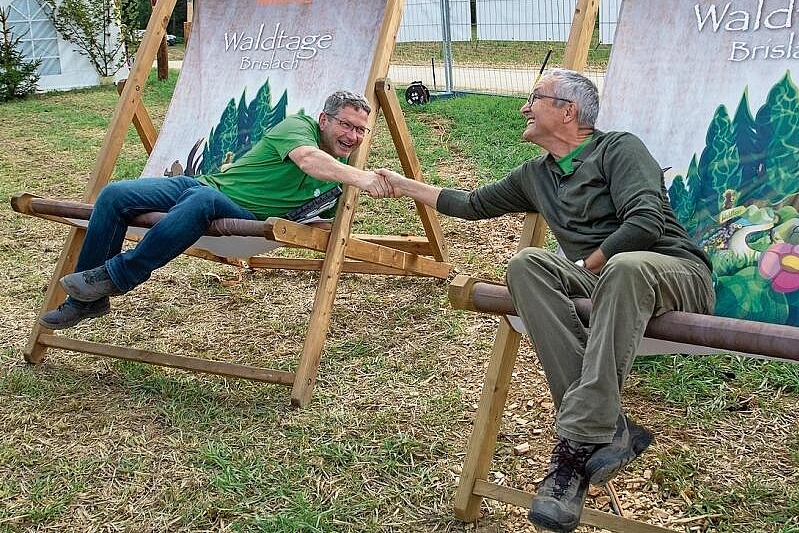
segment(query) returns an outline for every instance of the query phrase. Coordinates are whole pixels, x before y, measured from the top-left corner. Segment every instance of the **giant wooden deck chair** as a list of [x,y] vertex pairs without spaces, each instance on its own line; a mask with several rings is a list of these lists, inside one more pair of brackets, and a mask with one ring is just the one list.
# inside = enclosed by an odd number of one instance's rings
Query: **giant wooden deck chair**
[[[799,214],[799,172],[797,168],[799,130],[795,127],[797,88],[790,80],[789,61],[764,61],[758,68],[750,63],[758,45],[779,40],[776,27],[786,23],[784,11],[749,14],[753,28],[756,16],[767,17],[771,27],[761,43],[754,37],[743,43],[740,32],[719,30],[739,27],[729,19],[744,20],[744,13],[727,14],[708,7],[670,0],[658,3],[624,0],[603,92],[598,127],[632,131],[642,137],[663,166],[672,166],[669,193],[672,204],[691,234],[707,249],[714,263],[718,301],[715,317],[674,311],[650,320],[639,353],[660,354],[686,353],[691,354],[724,353],[799,362]],[[533,494],[491,482],[488,476],[523,329],[505,286],[459,275],[450,284],[449,298],[455,308],[501,315],[454,503],[455,514],[465,522],[478,519],[483,497],[529,508]],[[565,67],[582,70],[599,3],[594,0],[579,0],[567,48]],[[663,532],[669,529],[586,508],[582,523],[618,532]],[[547,225],[537,215],[527,214],[519,247],[543,245]],[[702,68],[686,63],[683,50],[701,50]],[[591,300],[575,300],[575,310],[587,324]],[[763,105],[753,119],[747,108],[754,94]],[[733,121],[722,106],[740,104]],[[667,57],[670,49],[680,54],[676,59]],[[783,30],[790,35],[790,22]]]
[[[30,194],[18,194],[11,202],[17,211],[73,225],[47,290],[41,312],[54,308],[65,297],[56,280],[73,269],[93,200],[110,178],[128,129],[133,122],[149,154],[143,176],[161,176],[172,171],[192,174],[213,171],[228,158],[242,153],[261,133],[289,113],[320,110],[325,97],[339,87],[365,93],[376,111],[369,118],[373,127],[378,110],[383,113],[406,176],[420,176],[420,169],[394,89],[385,78],[404,3],[398,0],[369,0],[345,2],[314,0],[199,0],[194,4],[192,31],[181,72],[161,131],[158,135],[142,104],[142,92],[176,0],[157,1],[133,67],[124,87],[86,190],[83,204],[38,198]],[[256,368],[238,364],[83,341],[35,325],[24,353],[28,362],[39,363],[50,347],[292,386],[291,401],[300,407],[310,400],[328,328],[339,275],[344,272],[447,277],[450,269],[443,235],[434,211],[420,205],[416,207],[427,236],[354,236],[350,234],[359,191],[345,186],[331,232],[277,218],[261,222],[222,219],[187,253],[223,262],[243,257],[251,267],[321,270],[304,346],[295,372]],[[261,253],[274,245],[269,241],[325,252],[324,259],[269,257]],[[367,134],[361,147],[350,156],[350,165],[364,166],[372,134]],[[160,215],[153,213],[138,218],[136,225],[148,228]],[[129,236],[136,239],[135,227]]]

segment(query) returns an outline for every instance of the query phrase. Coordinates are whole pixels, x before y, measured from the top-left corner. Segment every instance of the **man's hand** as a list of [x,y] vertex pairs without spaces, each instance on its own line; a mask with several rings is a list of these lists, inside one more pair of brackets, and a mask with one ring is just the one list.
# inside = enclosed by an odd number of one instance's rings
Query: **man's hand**
[[434,208],[436,207],[438,196],[441,191],[439,187],[433,186],[417,180],[407,178],[393,171],[383,168],[376,170],[376,173],[383,177],[391,188],[393,197],[397,198],[403,196],[407,196],[417,201]]
[[604,266],[607,262],[607,259],[601,249],[602,248],[598,248],[588,256],[584,261],[584,268],[585,268],[598,276]]
[[386,178],[374,171],[365,171],[358,187],[363,190],[373,198],[378,198],[397,197],[395,194],[392,186]]

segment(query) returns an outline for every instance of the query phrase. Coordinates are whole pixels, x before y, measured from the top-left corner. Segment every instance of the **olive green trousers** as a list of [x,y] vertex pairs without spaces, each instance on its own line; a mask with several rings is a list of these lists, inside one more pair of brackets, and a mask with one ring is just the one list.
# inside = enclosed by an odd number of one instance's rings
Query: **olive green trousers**
[[[650,318],[671,310],[677,310],[708,314],[714,312],[715,298],[710,271],[703,263],[647,251],[625,252],[611,257],[598,276],[563,257],[539,248],[522,249],[509,261],[506,278],[515,307],[530,336],[547,379],[557,412],[557,432],[559,436],[585,443],[608,443],[612,441],[621,407],[621,391]],[[572,297],[589,297],[593,304],[589,327],[583,326],[576,312]]]

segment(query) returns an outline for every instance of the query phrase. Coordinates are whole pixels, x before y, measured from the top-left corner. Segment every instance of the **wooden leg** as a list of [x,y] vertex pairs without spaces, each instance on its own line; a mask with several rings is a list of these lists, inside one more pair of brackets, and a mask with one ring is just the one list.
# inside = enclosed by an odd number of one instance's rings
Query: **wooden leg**
[[66,297],[57,280],[67,273],[72,272],[82,245],[85,230],[81,228],[73,228],[66,240],[59,259],[56,265],[47,290],[43,303],[29,337],[28,343],[24,351],[25,360],[30,363],[37,364],[43,360],[47,347],[39,342],[39,337],[44,333],[50,333],[50,330],[39,325],[38,316],[56,307]]
[[339,205],[328,243],[323,266],[316,292],[305,341],[296,372],[291,395],[291,404],[297,407],[303,407],[310,402],[332,313],[338,281],[342,270],[346,249],[351,231],[353,217],[358,198],[358,190],[350,186],[345,186],[344,191],[339,201]]
[[459,485],[455,495],[454,504],[455,515],[463,521],[470,522],[477,520],[480,516],[482,497],[474,493],[475,483],[479,480],[486,480],[489,471],[512,374],[521,339],[521,335],[512,328],[504,318],[499,326],[486,375],[477,413],[468,445]]

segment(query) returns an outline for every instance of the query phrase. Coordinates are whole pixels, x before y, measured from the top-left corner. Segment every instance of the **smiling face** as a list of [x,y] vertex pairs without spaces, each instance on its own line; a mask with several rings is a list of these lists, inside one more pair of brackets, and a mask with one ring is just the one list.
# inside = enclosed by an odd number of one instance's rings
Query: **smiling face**
[[334,116],[322,112],[319,117],[319,126],[321,134],[320,143],[320,148],[334,157],[339,158],[346,158],[362,143],[364,136],[367,131],[367,125],[369,114],[364,110],[345,105]]
[[553,88],[554,80],[550,78],[542,78],[533,90],[528,100],[522,107],[520,111],[527,121],[522,137],[525,141],[534,143],[545,148],[554,140],[560,137],[571,102],[557,97]]

